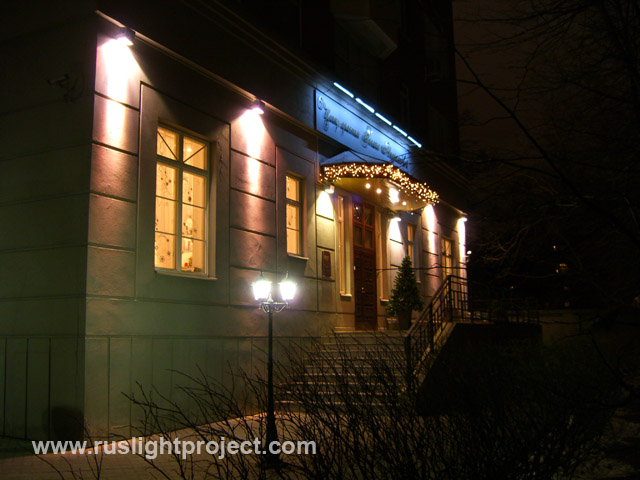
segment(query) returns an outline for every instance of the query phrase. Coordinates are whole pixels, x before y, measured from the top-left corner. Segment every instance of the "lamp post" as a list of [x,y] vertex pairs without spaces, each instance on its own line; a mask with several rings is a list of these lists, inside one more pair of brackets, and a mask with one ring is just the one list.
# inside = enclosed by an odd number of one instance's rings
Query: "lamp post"
[[294,298],[296,290],[296,283],[289,279],[287,274],[284,279],[279,283],[281,302],[274,301],[271,295],[271,281],[267,280],[261,271],[260,278],[252,284],[253,292],[256,301],[260,302],[259,306],[261,310],[268,314],[268,348],[267,411],[266,440],[267,452],[266,463],[272,467],[278,460],[278,455],[271,452],[271,444],[278,441],[277,431],[275,422],[273,382],[272,327],[274,312],[280,312],[288,306],[288,302]]

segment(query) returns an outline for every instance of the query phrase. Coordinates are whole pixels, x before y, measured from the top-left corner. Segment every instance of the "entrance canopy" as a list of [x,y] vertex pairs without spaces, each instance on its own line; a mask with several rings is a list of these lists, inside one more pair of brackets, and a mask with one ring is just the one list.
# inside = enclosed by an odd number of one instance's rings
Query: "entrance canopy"
[[352,151],[345,151],[323,162],[321,166],[321,180],[351,192],[368,201],[395,211],[413,211],[438,202],[438,194],[430,189],[428,185],[415,179],[392,164],[381,160],[365,158]]

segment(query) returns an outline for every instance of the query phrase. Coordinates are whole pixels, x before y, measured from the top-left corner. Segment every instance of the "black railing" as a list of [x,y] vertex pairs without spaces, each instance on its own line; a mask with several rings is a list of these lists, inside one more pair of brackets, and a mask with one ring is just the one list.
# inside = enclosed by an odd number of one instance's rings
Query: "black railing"
[[496,323],[539,323],[539,307],[537,302],[526,299],[508,299],[494,300],[476,299],[472,298],[469,303],[470,313],[472,320]]
[[539,323],[539,310],[536,302],[520,301],[514,299],[486,300],[469,297],[467,279],[459,276],[447,276],[445,280],[435,293],[426,307],[420,314],[418,318],[405,335],[404,342],[407,365],[406,375],[409,388],[413,388],[418,377],[427,367],[428,362],[433,359],[432,353],[446,323],[455,321],[500,323],[502,322]]
[[466,279],[458,276],[447,276],[445,280],[435,293],[426,307],[405,335],[404,341],[407,364],[407,381],[410,389],[412,388],[416,378],[429,360],[429,354],[433,351],[437,339],[442,332],[444,325],[448,322],[459,320],[473,320],[473,316],[469,312],[469,303]]

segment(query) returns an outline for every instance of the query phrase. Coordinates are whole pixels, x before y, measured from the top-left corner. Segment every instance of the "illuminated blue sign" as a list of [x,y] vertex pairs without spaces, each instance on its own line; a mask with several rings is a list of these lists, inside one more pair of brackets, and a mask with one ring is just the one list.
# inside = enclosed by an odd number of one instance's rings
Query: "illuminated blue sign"
[[409,153],[408,149],[395,141],[342,105],[316,90],[315,95],[315,116],[316,128],[354,151],[376,159],[392,163],[399,167],[406,167]]

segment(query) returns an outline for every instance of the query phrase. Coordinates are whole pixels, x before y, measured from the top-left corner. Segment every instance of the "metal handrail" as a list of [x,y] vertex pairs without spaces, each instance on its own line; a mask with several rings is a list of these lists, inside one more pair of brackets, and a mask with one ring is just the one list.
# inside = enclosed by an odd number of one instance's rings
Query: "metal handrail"
[[[469,311],[469,305],[466,278],[451,275],[446,277],[444,281],[436,291],[427,305],[407,332],[404,339],[407,368],[406,376],[409,387],[413,386],[416,378],[427,360],[428,354],[433,351],[436,339],[440,334],[445,324],[452,321],[457,313],[463,318]],[[473,319],[473,314],[468,317]]]
[[406,375],[409,388],[413,388],[419,375],[423,370],[432,356],[436,341],[448,322],[459,321],[478,321],[495,323],[506,322],[529,323],[539,323],[539,314],[538,307],[527,302],[489,300],[469,299],[467,278],[451,275],[446,277],[418,318],[405,335],[404,340],[406,359]]

